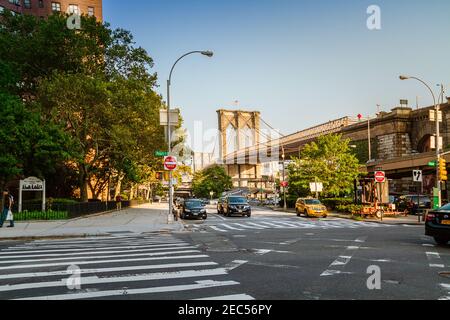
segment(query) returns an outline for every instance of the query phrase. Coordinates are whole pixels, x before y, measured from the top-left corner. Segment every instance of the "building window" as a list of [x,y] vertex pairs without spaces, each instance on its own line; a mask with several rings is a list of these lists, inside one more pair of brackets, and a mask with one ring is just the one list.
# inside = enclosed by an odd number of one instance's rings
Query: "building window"
[[80,15],[80,11],[78,5],[70,4],[68,8],[68,13],[71,14],[75,14]]
[[19,0],[9,0],[9,3],[13,4],[17,6],[20,6],[20,4]]
[[60,12],[61,10],[61,4],[58,2],[52,2],[52,11],[56,12]]
[[43,0],[39,0],[38,4],[39,6],[39,8],[44,8],[44,4]]
[[94,17],[95,13],[94,7],[88,7],[88,15],[92,17],[93,15]]
[[31,0],[24,0],[24,6],[26,9],[30,9],[31,7]]
[[5,8],[2,6],[0,6],[0,13],[3,13]]

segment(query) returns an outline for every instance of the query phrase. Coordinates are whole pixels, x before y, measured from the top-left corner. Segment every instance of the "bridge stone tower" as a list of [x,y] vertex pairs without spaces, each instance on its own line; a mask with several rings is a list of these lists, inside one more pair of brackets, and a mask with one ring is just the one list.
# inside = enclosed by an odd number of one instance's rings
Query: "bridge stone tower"
[[[220,158],[225,164],[225,158],[236,151],[252,146],[260,144],[260,112],[254,111],[230,110],[221,109],[217,111],[218,117],[218,128],[220,135]],[[226,167],[229,175],[233,178],[234,187],[250,187],[252,183],[249,182],[257,179],[259,172],[258,164],[241,163],[237,161],[234,163],[227,163]]]

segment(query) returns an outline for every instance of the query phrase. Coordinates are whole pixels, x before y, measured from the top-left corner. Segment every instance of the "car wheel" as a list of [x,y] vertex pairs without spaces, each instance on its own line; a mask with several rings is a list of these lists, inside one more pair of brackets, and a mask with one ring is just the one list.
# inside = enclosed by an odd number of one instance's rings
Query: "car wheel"
[[308,212],[306,209],[304,212],[304,215],[308,218],[309,217]]
[[202,218],[203,220],[207,220],[207,216],[203,216]]
[[299,218],[301,215],[297,207],[296,209],[296,213]]
[[324,215],[323,218],[325,219],[329,216],[326,215]]
[[449,239],[447,238],[434,237],[434,239],[436,242],[437,243],[440,245],[446,245],[449,241]]
[[185,218],[185,214],[183,213],[181,213],[180,218],[183,220],[187,219]]
[[247,218],[251,218],[251,214],[247,214]]

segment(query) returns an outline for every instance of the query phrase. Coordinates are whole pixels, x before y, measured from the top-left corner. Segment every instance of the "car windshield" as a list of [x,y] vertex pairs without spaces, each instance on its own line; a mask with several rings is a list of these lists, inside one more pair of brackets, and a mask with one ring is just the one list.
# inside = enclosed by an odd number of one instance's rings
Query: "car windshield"
[[450,203],[448,204],[447,204],[444,206],[438,209],[440,211],[450,211]]
[[319,200],[313,199],[308,199],[304,201],[306,202],[305,203],[308,205],[321,205],[321,202]]
[[188,208],[203,207],[203,204],[201,200],[189,200],[185,202],[185,206]]
[[230,197],[229,200],[230,204],[231,203],[246,204],[247,202],[247,200],[245,198],[241,197]]

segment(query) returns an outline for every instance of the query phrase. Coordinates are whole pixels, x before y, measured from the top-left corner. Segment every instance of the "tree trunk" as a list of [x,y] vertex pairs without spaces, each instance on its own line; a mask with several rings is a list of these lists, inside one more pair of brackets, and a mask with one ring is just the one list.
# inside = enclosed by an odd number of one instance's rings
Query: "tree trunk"
[[85,168],[82,168],[80,175],[80,197],[81,202],[88,202],[88,187],[89,183],[88,182],[88,178],[86,173]]
[[114,200],[117,199],[115,198],[121,194],[121,192],[122,180],[124,179],[124,175],[123,174],[119,174],[118,177],[118,181],[115,188]]
[[133,200],[134,196],[134,185],[131,185],[130,193],[129,196],[129,200]]

